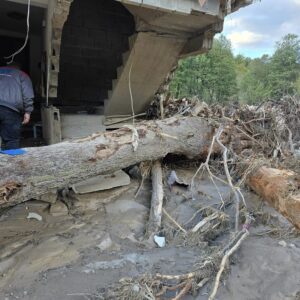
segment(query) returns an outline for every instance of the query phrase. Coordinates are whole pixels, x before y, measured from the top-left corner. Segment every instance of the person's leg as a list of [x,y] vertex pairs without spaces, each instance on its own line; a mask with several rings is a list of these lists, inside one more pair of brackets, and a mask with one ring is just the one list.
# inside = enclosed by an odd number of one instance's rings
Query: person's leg
[[3,141],[5,145],[5,149],[8,150],[13,149],[17,149],[21,146],[20,145],[21,123],[22,121],[20,114],[12,110],[4,108],[0,108],[0,115],[1,131],[0,133]]

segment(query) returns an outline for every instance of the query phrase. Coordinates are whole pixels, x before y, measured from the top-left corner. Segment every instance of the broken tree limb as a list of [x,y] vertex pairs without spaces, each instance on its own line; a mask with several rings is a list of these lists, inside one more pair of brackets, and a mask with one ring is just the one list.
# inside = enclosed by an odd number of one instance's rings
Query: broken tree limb
[[[207,157],[209,152],[221,154],[221,148],[217,144],[210,150],[210,146],[216,130],[204,119],[197,117],[173,117],[165,120],[143,122],[135,126],[140,140],[135,152],[132,148],[132,131],[128,128],[122,128],[113,132],[99,133],[80,140],[43,147],[27,149],[26,155],[14,157],[0,155],[0,208],[8,207],[32,199],[37,199],[42,195],[57,189],[63,189],[73,184],[100,174],[112,173],[117,170],[145,161],[155,161],[171,153],[197,159]],[[300,195],[299,191],[300,183],[299,176],[292,172],[268,168],[262,166],[248,176],[248,185],[279,211],[300,230]],[[221,136],[222,142],[225,145],[238,139],[231,129],[226,130],[226,136]]]
[[264,166],[258,169],[250,174],[247,181],[248,186],[253,190],[284,216],[293,224],[300,230],[300,176],[293,172],[292,171],[275,169]]
[[161,163],[159,160],[155,161],[152,167],[151,173],[152,177],[152,188],[151,207],[149,220],[147,232],[149,236],[151,236],[159,231],[161,226],[162,212],[163,199],[164,195],[163,191],[163,187],[162,168]]
[[165,120],[144,122],[136,125],[136,129],[139,136],[139,143],[137,149],[133,152],[132,139],[132,130],[124,128],[111,132],[99,133],[80,140],[62,143],[45,147],[33,148],[28,148],[25,155],[14,157],[0,155],[0,208],[14,205],[37,197],[55,189],[61,189],[99,174],[110,173],[146,160],[157,160],[164,157],[170,153],[186,156],[190,158],[197,158],[206,157],[215,130],[207,121],[197,117],[174,117]]

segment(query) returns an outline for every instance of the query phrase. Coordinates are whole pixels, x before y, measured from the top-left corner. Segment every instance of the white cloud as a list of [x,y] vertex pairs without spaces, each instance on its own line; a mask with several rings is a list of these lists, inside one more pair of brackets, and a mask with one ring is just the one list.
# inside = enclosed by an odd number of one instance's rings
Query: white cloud
[[246,45],[250,45],[258,43],[262,41],[266,38],[266,35],[245,30],[243,31],[236,31],[231,33],[227,36],[231,41],[234,47],[238,47]]
[[294,3],[300,6],[300,0],[292,0]]

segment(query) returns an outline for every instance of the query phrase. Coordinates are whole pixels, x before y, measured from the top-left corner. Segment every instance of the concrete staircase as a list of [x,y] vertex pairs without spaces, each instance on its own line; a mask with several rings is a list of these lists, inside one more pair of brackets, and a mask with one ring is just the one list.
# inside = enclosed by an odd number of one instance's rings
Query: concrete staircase
[[[103,18],[95,19],[93,25],[109,20],[109,26],[98,32],[102,36],[100,44],[110,44],[118,45],[123,39],[122,35],[116,38],[110,29],[118,24],[130,24],[129,20],[134,20],[134,29],[136,34],[129,38],[129,51],[124,53],[122,57],[122,64],[117,70],[117,78],[112,81],[112,89],[108,92],[108,96],[104,103],[104,113],[106,117],[115,116],[132,116],[130,85],[132,90],[133,106],[135,114],[143,113],[170,71],[180,58],[207,52],[211,48],[214,35],[222,31],[224,19],[226,15],[252,3],[252,0],[208,0],[204,1],[192,0],[120,0],[110,1],[106,0],[106,4],[120,2],[119,7],[111,4],[106,7],[108,16]],[[69,14],[70,5],[73,0],[58,0],[51,13],[48,13],[47,22],[52,25],[50,35],[51,39],[48,54],[48,60],[50,60],[49,73],[49,97],[57,97],[58,77],[60,62],[60,54],[62,31],[63,26]],[[99,96],[99,105],[103,104],[109,84],[107,85],[103,94]],[[83,23],[90,26],[88,17],[82,15]],[[130,18],[120,15],[121,8],[129,14]],[[124,50],[127,46],[115,55],[116,60]],[[126,42],[128,37],[133,31],[124,36]],[[105,51],[100,51],[99,56],[105,55]],[[108,78],[101,76],[109,82],[113,75]],[[98,2],[94,1],[92,5],[96,7]],[[118,31],[123,33],[123,26]],[[109,15],[118,17],[113,19]],[[89,35],[92,30],[88,29]],[[77,0],[73,3],[80,3]],[[99,86],[99,90],[104,87]]]
[[131,84],[134,112],[136,114],[144,112],[147,106],[162,83],[168,73],[176,63],[184,45],[185,40],[172,37],[160,36],[157,33],[141,32],[134,35],[129,38],[129,51],[123,54],[123,65],[118,68],[117,73],[117,79],[113,80],[112,86],[112,90],[108,92],[108,98],[105,102],[105,116],[116,115],[132,115],[131,103],[131,99],[129,87],[129,76]]

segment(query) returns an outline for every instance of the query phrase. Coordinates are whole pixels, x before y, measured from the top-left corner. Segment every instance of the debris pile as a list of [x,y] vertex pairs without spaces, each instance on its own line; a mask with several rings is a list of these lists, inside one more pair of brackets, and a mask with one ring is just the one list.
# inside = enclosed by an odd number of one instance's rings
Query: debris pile
[[[128,276],[120,278],[113,277],[105,287],[92,294],[88,295],[88,299],[130,299],[134,300],[155,299],[183,299],[189,295],[195,296],[205,288],[208,294],[207,299],[212,300],[216,298],[221,282],[229,271],[229,262],[256,227],[263,226],[263,234],[283,237],[297,236],[300,228],[300,179],[299,175],[300,149],[300,98],[286,97],[278,102],[267,102],[259,106],[237,105],[209,105],[195,98],[174,100],[168,96],[164,107],[159,103],[153,103],[147,115],[154,119],[165,119],[136,122],[134,126],[127,126],[112,132],[98,133],[81,140],[42,148],[28,150],[28,158],[0,159],[3,176],[0,180],[0,208],[34,199],[47,204],[47,209],[26,211],[25,217],[41,226],[50,219],[64,220],[61,227],[67,226],[64,219],[72,220],[72,227],[60,232],[58,236],[69,243],[62,246],[72,253],[72,262],[84,247],[73,230],[83,228],[85,245],[93,245],[97,255],[104,253],[103,259],[112,253],[121,257],[95,262],[81,262],[80,267],[84,266],[83,273],[91,275],[100,270],[117,269],[129,264],[137,265],[138,271],[129,272]],[[296,227],[289,225],[282,226],[280,221],[251,204],[248,187],[269,203]],[[176,260],[175,265],[164,264],[156,257],[170,257],[171,250],[180,256],[190,251],[192,258],[186,261]],[[56,156],[59,152],[56,164],[50,162],[40,167],[39,160],[44,153],[49,159]],[[129,249],[129,253],[121,254],[123,248]],[[155,263],[150,259],[156,250]],[[99,234],[98,222],[104,232]],[[289,247],[284,240],[281,247]],[[63,244],[61,240],[56,240],[56,244]]]
[[[149,274],[133,279],[122,279],[117,285],[110,288],[105,294],[104,299],[182,299],[189,293],[195,294],[208,282],[215,278],[208,300],[215,299],[222,275],[232,254],[236,252],[244,240],[248,237],[250,225],[256,219],[248,209],[241,188],[247,182],[250,187],[263,196],[299,228],[300,198],[299,190],[300,186],[300,177],[292,171],[286,176],[282,170],[278,170],[270,174],[273,169],[261,168],[263,166],[292,169],[299,172],[300,134],[300,100],[295,97],[286,97],[277,102],[267,102],[259,106],[239,105],[226,106],[216,105],[209,105],[196,99],[185,99],[175,100],[169,99],[164,108],[165,117],[184,116],[203,117],[216,128],[206,160],[202,163],[189,184],[184,196],[186,201],[196,200],[193,191],[195,176],[202,176],[205,172],[213,183],[220,197],[220,204],[203,207],[196,202],[199,206],[196,212],[187,222],[180,223],[167,212],[168,201],[165,208],[157,208],[157,204],[151,207],[164,215],[163,221],[156,229],[161,228],[159,234],[167,239],[168,244],[198,246],[206,250],[206,255],[200,256],[199,262],[192,270],[187,269],[185,274]],[[175,185],[185,185],[173,170],[166,179],[166,185],[170,189]],[[232,189],[229,198],[224,200],[216,181],[227,185]],[[278,195],[278,200],[264,185],[272,185],[272,180],[283,190],[273,187]],[[153,187],[152,195],[162,204],[162,198],[169,199],[168,195],[157,197],[156,193],[158,188],[157,182]],[[228,240],[217,246],[212,242],[221,236],[227,236]],[[233,218],[227,210],[234,202],[235,208],[235,214]],[[261,186],[256,188],[257,172],[260,172]],[[280,202],[288,202],[292,196],[292,207]],[[161,111],[156,110],[158,119],[161,115]],[[297,212],[291,212],[293,207]],[[159,107],[153,103],[152,107]],[[297,214],[294,218],[291,214]]]

